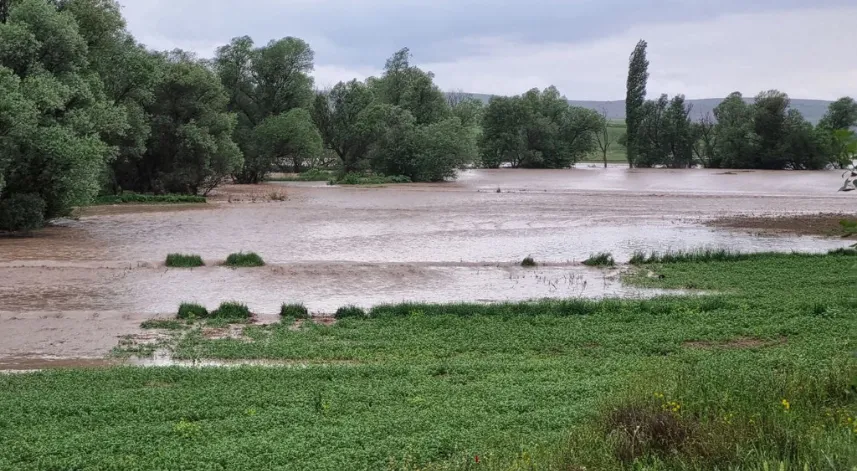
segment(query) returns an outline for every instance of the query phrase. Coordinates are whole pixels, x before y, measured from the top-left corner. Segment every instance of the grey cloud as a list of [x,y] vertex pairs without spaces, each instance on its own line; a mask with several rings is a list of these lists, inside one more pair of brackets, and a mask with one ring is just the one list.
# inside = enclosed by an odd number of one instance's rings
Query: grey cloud
[[821,0],[811,3],[804,0],[722,0],[657,0],[649,2],[625,0],[534,0],[528,1],[450,0],[356,1],[334,0],[244,0],[237,7],[235,0],[123,0],[130,25],[138,34],[172,39],[179,43],[223,43],[233,36],[250,35],[258,42],[285,36],[297,36],[308,40],[318,52],[319,62],[354,67],[379,66],[395,50],[408,46],[420,62],[439,62],[481,54],[479,43],[469,38],[499,38],[520,43],[573,43],[598,39],[618,33],[641,23],[682,21],[706,19],[729,13],[744,13],[851,4],[846,0]]

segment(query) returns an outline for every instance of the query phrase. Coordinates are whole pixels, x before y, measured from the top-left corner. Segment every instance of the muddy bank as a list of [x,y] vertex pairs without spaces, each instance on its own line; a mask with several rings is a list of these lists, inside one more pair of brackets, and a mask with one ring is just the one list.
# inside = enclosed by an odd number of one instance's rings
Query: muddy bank
[[745,230],[752,232],[764,234],[792,234],[804,236],[837,237],[842,238],[857,239],[857,234],[850,234],[845,231],[840,223],[843,219],[853,220],[857,219],[857,213],[824,213],[822,214],[780,215],[762,216],[733,216],[716,218],[706,222],[709,227]]

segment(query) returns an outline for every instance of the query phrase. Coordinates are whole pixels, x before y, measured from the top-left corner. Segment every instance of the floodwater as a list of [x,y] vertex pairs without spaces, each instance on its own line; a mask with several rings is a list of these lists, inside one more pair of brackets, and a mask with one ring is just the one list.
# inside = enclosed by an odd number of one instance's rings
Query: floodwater
[[[99,357],[116,344],[119,335],[134,332],[142,319],[173,314],[181,301],[195,301],[212,308],[222,301],[239,299],[254,311],[273,318],[282,302],[303,302],[315,313],[330,313],[343,304],[370,305],[404,301],[497,301],[552,297],[647,296],[649,292],[621,286],[616,272],[583,267],[578,263],[596,251],[610,251],[622,262],[634,251],[725,247],[747,251],[822,251],[847,245],[842,240],[786,236],[765,236],[704,226],[706,218],[740,215],[772,215],[854,211],[855,195],[835,192],[841,185],[840,172],[798,172],[606,169],[589,167],[571,170],[483,170],[463,172],[457,182],[376,187],[330,187],[323,183],[290,183],[224,188],[212,204],[194,206],[122,206],[92,209],[78,220],[65,221],[31,238],[0,238],[0,356],[42,355]],[[256,251],[269,263],[265,268],[236,270],[215,266],[231,252]],[[163,259],[170,252],[199,253],[212,266],[196,269],[165,269]],[[528,255],[543,265],[525,270],[516,264]],[[264,195],[276,192],[287,197],[286,201],[267,201]],[[249,190],[253,197],[234,197]]]

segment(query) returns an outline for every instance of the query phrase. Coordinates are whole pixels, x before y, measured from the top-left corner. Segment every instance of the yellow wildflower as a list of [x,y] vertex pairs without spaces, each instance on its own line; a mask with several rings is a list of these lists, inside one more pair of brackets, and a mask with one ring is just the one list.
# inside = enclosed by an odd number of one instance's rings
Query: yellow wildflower
[[781,402],[782,405],[784,409],[784,411],[788,412],[790,409],[790,403],[787,399],[783,398]]

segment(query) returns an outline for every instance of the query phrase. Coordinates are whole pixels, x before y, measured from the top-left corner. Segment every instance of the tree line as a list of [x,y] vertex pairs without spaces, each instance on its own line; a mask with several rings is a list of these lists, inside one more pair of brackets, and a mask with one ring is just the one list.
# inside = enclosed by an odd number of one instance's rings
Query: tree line
[[[570,105],[554,86],[512,97],[493,97],[487,105],[463,93],[443,93],[434,82],[434,75],[411,64],[408,48],[398,51],[386,62],[382,76],[340,83],[320,91],[313,82],[314,52],[304,40],[288,37],[257,46],[250,37],[235,38],[206,60],[184,51],[149,51],[129,33],[115,0],[0,0],[0,230],[26,230],[41,226],[46,220],[68,215],[74,207],[88,204],[96,195],[124,192],[206,194],[222,182],[259,183],[272,171],[301,172],[311,168],[399,176],[412,181],[439,181],[454,178],[457,170],[468,166],[544,168],[566,168],[605,145],[607,119],[603,114]],[[739,166],[767,168],[818,168],[845,160],[832,154],[835,142],[844,143],[845,135],[835,133],[854,124],[854,102],[839,101],[822,126],[812,127],[788,106],[787,96],[774,92],[760,97],[753,106],[731,95],[715,113],[716,120],[691,124],[683,97],[645,101],[645,43],[641,43],[631,60],[634,77],[629,76],[627,152],[632,166]]]
[[686,168],[698,165],[709,168],[738,168],[811,170],[851,165],[857,140],[852,130],[857,124],[857,104],[851,97],[844,97],[832,103],[822,120],[815,126],[805,119],[798,110],[791,108],[788,94],[775,90],[764,91],[756,95],[752,103],[747,103],[740,92],[732,93],[714,109],[713,116],[707,115],[696,121],[689,119],[691,108],[682,94],[671,97],[662,94],[657,100],[646,100],[649,61],[646,57],[647,42],[640,40],[630,57],[626,101],[626,116],[627,132],[624,140],[630,167],[655,167]]

